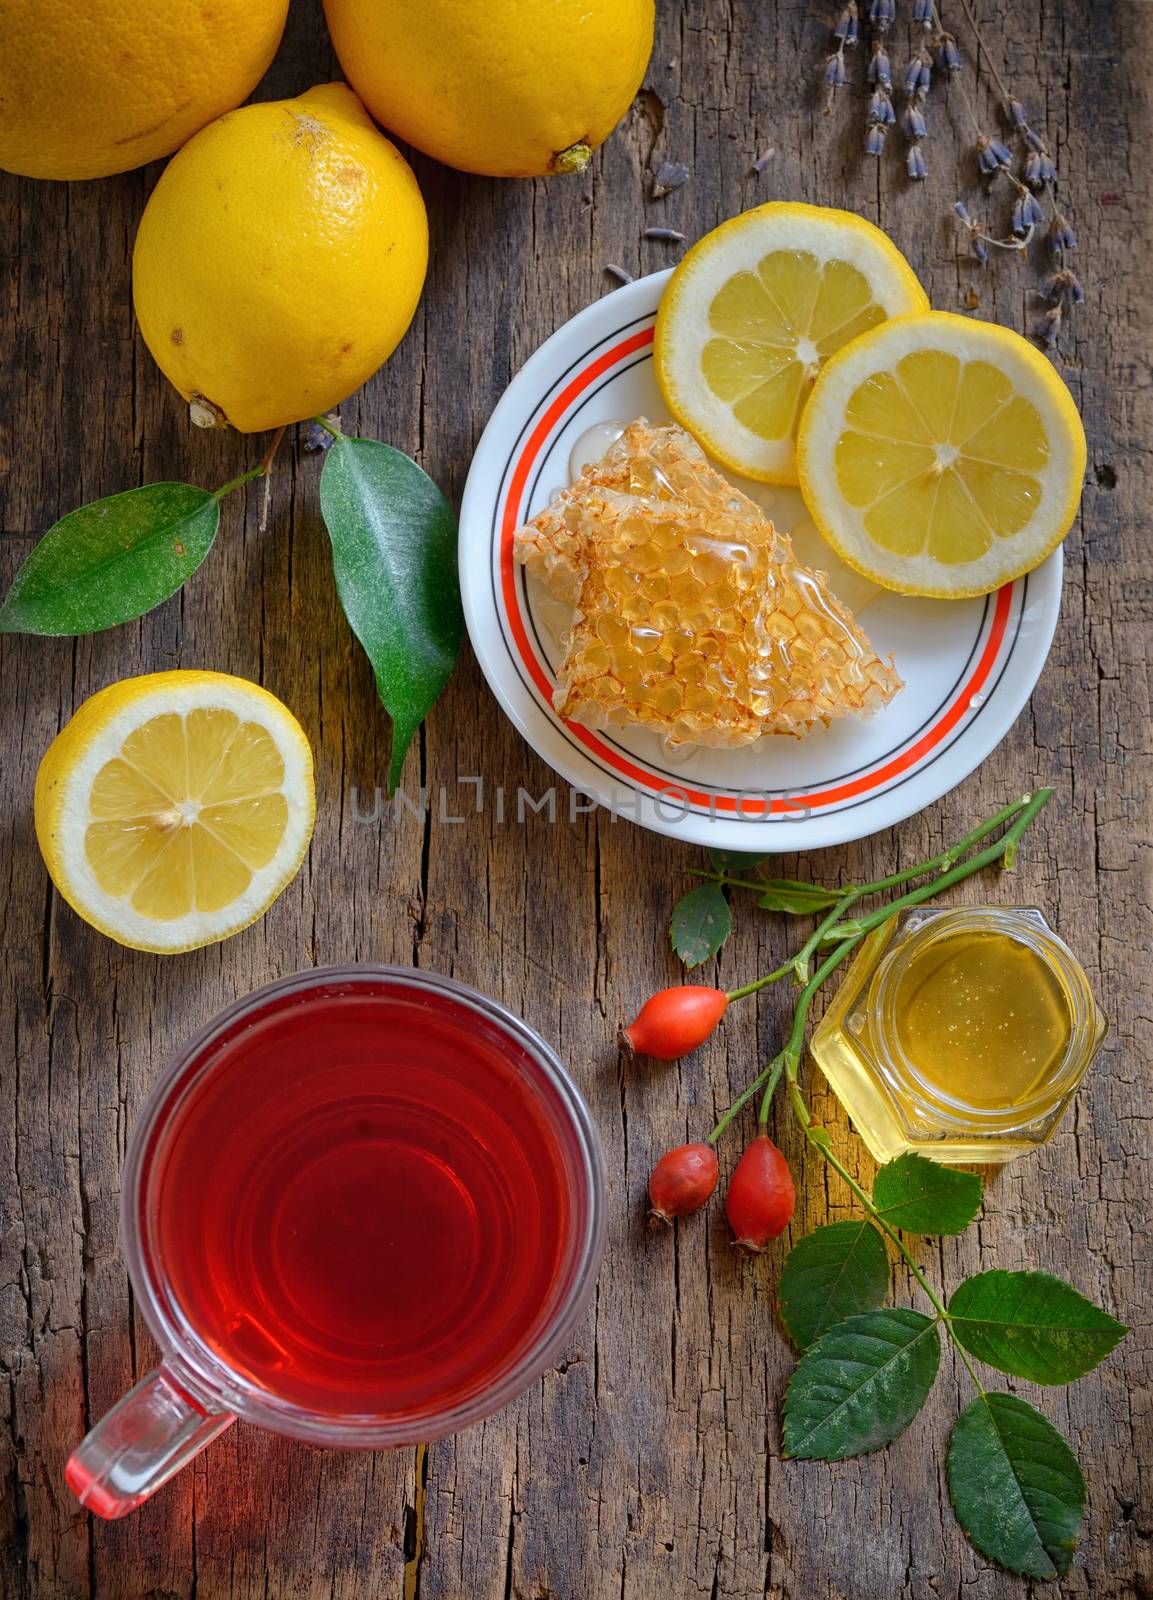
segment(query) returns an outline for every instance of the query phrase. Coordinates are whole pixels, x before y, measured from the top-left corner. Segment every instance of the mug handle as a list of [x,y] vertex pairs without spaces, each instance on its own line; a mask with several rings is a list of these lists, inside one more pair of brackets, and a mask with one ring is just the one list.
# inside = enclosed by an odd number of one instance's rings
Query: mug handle
[[85,1509],[105,1519],[117,1519],[134,1510],[236,1420],[232,1413],[206,1410],[188,1391],[169,1367],[163,1364],[127,1392],[93,1428],[71,1455],[65,1467],[65,1481]]

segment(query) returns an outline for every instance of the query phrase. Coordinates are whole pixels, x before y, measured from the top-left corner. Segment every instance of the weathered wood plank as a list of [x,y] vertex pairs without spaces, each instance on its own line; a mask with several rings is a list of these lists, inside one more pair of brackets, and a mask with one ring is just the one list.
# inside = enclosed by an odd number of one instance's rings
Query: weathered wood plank
[[[834,1467],[780,1461],[777,1408],[792,1360],[772,1312],[777,1261],[738,1262],[718,1215],[658,1239],[641,1229],[643,1182],[657,1152],[706,1126],[780,1034],[782,996],[728,1018],[720,1040],[676,1070],[622,1069],[611,1043],[616,1022],[675,972],[663,930],[689,854],[606,816],[559,819],[441,821],[435,798],[469,774],[538,795],[554,780],[503,719],[468,659],[409,760],[404,783],[432,790],[432,817],[363,821],[388,753],[368,669],[338,615],[316,500],[318,463],[293,446],[277,470],[267,531],[259,530],[259,489],[227,507],[217,550],[185,594],[142,622],[78,643],[0,640],[3,1050],[0,1101],[1,1592],[20,1600],[402,1595],[458,1600],[684,1596],[1005,1600],[1024,1589],[973,1554],[953,1523],[941,1466],[948,1425],[967,1393],[950,1361],[922,1420],[887,1453]],[[611,1239],[597,1298],[556,1370],[498,1419],[429,1450],[422,1549],[416,1550],[416,1455],[327,1455],[237,1428],[143,1511],[116,1527],[89,1522],[70,1503],[59,1474],[70,1444],[153,1359],[115,1244],[124,1137],[170,1050],[232,995],[297,966],[348,958],[412,961],[451,972],[514,1005],[564,1052],[592,1102],[609,1160]],[[946,1285],[978,1266],[1045,1263],[1139,1326],[1103,1371],[1040,1402],[1079,1448],[1091,1494],[1082,1552],[1061,1593],[1115,1599],[1151,1593],[1148,1014],[1148,624],[1151,463],[1149,90],[1142,63],[1153,39],[1149,7],[1078,0],[974,0],[993,51],[1054,141],[1078,228],[1087,300],[1063,341],[1060,363],[1086,415],[1091,468],[1055,650],[1029,711],[977,777],[890,835],[783,869],[848,880],[921,856],[1036,780],[1058,787],[1003,896],[1045,905],[1088,966],[1110,1010],[1114,1033],[1067,1126],[1047,1150],[997,1178],[980,1228],[923,1252]],[[391,365],[342,411],[346,424],[409,449],[458,497],[472,448],[504,384],[547,333],[608,286],[605,261],[648,272],[677,256],[640,233],[657,220],[694,236],[742,207],[776,195],[847,204],[889,227],[944,308],[977,294],[982,314],[1027,327],[1034,274],[1016,257],[973,269],[951,218],[968,133],[958,91],[934,94],[930,182],[917,188],[859,155],[861,102],[849,95],[827,123],[812,84],[833,5],[667,0],[646,91],[586,178],[569,183],[486,183],[416,161],[433,220],[433,264],[421,313]],[[298,711],[318,753],[319,822],[307,868],[263,923],[224,946],[169,962],[121,951],[82,926],[48,891],[31,831],[31,783],[42,749],[84,696],[120,675],[175,665],[208,665],[257,677]],[[251,462],[251,440],[195,435],[131,329],[130,239],[156,169],[97,184],[54,186],[4,180],[1,574],[5,582],[37,531],[82,500],[165,475],[219,483]],[[287,41],[261,94],[295,92],[331,67],[318,5],[296,0]],[[779,920],[746,910],[719,972],[726,982],[776,963],[788,937]],[[804,1178],[798,1228],[846,1212],[849,1195],[806,1163],[786,1121],[779,1137]],[[692,166],[690,183],[660,202],[647,199],[646,173],[664,156]],[[854,1169],[869,1165],[817,1083],[813,1100]],[[943,6],[972,59],[963,15]]]

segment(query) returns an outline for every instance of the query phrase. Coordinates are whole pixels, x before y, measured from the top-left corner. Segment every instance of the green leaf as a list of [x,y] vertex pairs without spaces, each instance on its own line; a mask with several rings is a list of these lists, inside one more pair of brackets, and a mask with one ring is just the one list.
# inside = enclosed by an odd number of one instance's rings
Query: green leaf
[[758,899],[758,906],[768,909],[800,915],[818,912],[834,905],[842,896],[839,892],[793,880],[765,880],[765,891]]
[[921,1409],[936,1377],[941,1350],[937,1322],[910,1309],[888,1308],[852,1316],[830,1329],[802,1356],[788,1386],[784,1406],[784,1453],[793,1458],[836,1460],[874,1451],[901,1435]]
[[47,531],[23,563],[0,610],[0,631],[55,636],[88,634],[135,619],[166,600],[195,572],[211,548],[219,522],[219,503],[212,493],[189,484],[164,482],[137,488],[93,502],[64,516]]
[[874,1204],[891,1226],[913,1233],[936,1235],[951,1235],[963,1232],[977,1214],[982,1201],[982,1181],[977,1174],[951,1169],[912,1153],[906,1153],[883,1166],[875,1177],[872,1196]]
[[1049,1580],[1069,1570],[1084,1510],[1085,1488],[1079,1465],[1064,1438],[1038,1411],[1014,1395],[993,1392],[979,1395],[958,1418],[951,1435],[947,1463],[950,1492],[956,1514],[966,1534],[979,1551],[1015,1574]]
[[689,892],[675,905],[670,922],[670,938],[674,951],[689,969],[698,966],[715,955],[730,935],[732,926],[731,911],[726,897],[719,884],[702,884]]
[[379,441],[339,437],[328,452],[320,482],[321,511],[332,542],[334,570],[341,605],[374,670],[379,697],[394,722],[389,788],[395,788],[410,741],[449,679],[459,650],[463,624],[456,565],[456,519],[439,489],[412,459]]
[[1112,1351],[1128,1329],[1061,1279],[1042,1272],[992,1270],[969,1277],[957,1288],[949,1304],[952,1331],[961,1344],[974,1356],[1001,1371],[1040,1384],[1066,1384],[1088,1373]]
[[876,1308],[883,1302],[889,1283],[889,1263],[883,1240],[872,1223],[864,1219],[825,1224],[801,1239],[785,1258],[779,1281],[781,1319],[794,1342],[802,1351],[834,1325],[851,1315]]
[[770,857],[766,854],[750,853],[710,848],[708,852],[711,865],[715,871],[735,875],[740,875],[753,871]]

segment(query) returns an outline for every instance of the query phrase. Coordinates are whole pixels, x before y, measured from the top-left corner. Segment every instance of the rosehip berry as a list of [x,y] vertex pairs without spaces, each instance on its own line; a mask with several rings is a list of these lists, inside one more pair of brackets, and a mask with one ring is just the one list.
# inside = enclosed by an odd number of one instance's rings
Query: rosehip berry
[[766,1134],[761,1133],[749,1145],[732,1175],[726,1197],[726,1213],[738,1247],[752,1253],[759,1253],[785,1230],[792,1218],[795,1204],[795,1190],[792,1175],[783,1155]]
[[699,985],[684,985],[659,991],[645,1003],[634,1022],[621,1030],[618,1036],[621,1046],[631,1054],[642,1054],[662,1060],[674,1060],[696,1048],[713,1032],[728,1004],[728,995],[724,991]]
[[700,1209],[714,1193],[718,1179],[718,1161],[714,1149],[706,1143],[692,1143],[675,1148],[664,1155],[653,1168],[649,1182],[649,1195],[651,1202],[650,1223],[671,1223],[673,1218],[688,1215]]

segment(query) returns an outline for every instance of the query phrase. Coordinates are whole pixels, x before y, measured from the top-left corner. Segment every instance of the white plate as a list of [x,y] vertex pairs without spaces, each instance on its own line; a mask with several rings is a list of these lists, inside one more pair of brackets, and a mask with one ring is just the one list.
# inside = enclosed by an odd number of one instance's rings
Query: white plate
[[640,728],[595,732],[557,716],[550,703],[568,615],[512,561],[512,534],[570,480],[570,458],[591,427],[615,419],[668,420],[653,373],[652,339],[656,308],[669,273],[659,273],[617,290],[574,317],[538,350],[509,385],[482,436],[467,480],[460,525],[460,577],[472,646],[499,702],[531,746],[582,795],[661,833],[723,849],[766,852],[822,848],[867,836],[919,811],[952,789],[998,745],[1026,703],[1048,654],[1059,611],[1063,559],[1059,548],[1037,571],[981,600],[948,602],[907,598],[874,589],[841,565],[808,522],[797,491],[741,483],[795,539],[801,558],[830,572],[832,587],[857,613],[880,654],[892,653],[907,687],[871,720],[848,717],[798,740],[777,735],[736,751],[686,747],[670,755],[657,736]]

